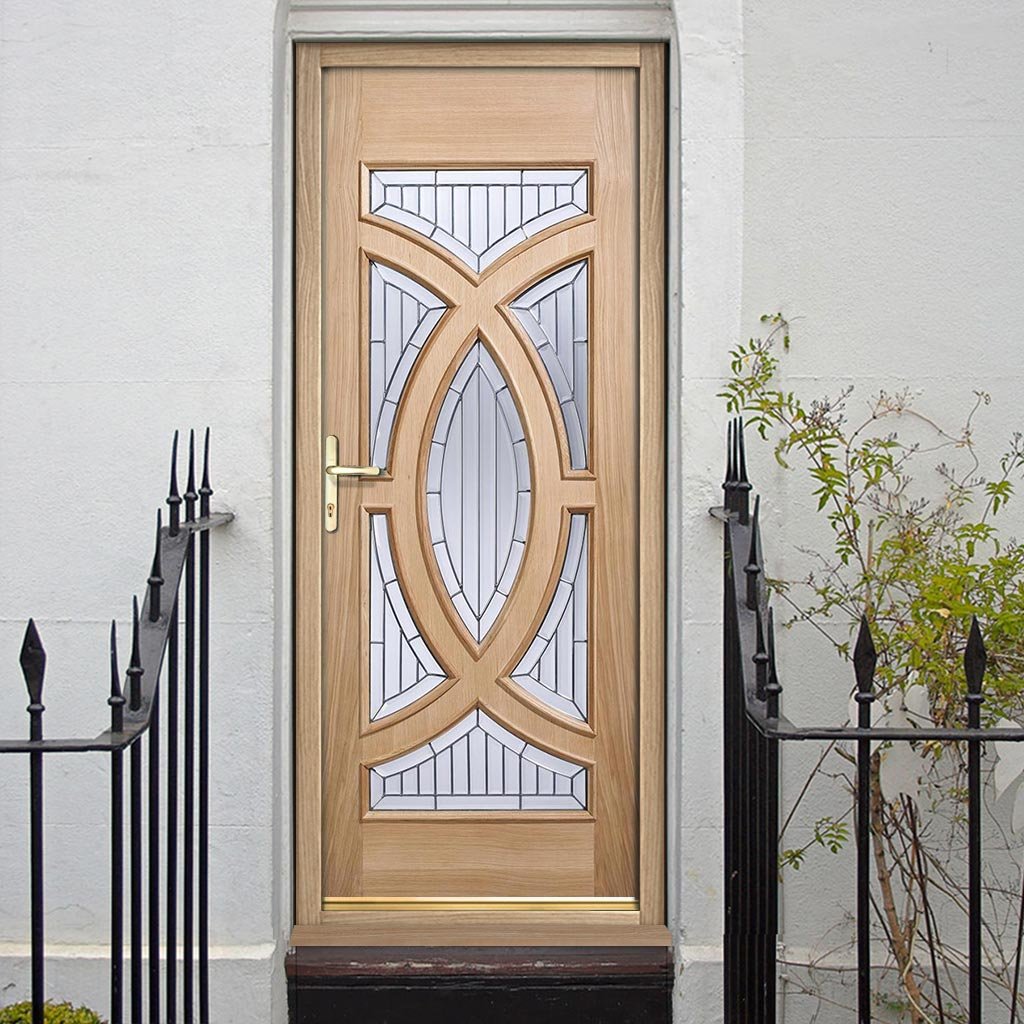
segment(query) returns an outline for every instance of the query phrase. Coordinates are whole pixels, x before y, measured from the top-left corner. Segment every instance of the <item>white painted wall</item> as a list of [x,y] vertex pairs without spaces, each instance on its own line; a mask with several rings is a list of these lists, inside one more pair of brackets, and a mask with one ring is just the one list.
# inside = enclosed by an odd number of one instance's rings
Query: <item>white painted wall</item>
[[[719,1021],[721,934],[720,538],[705,510],[719,500],[724,414],[716,397],[728,350],[769,309],[800,317],[787,367],[801,387],[855,377],[864,389],[906,378],[939,410],[977,384],[997,395],[986,422],[994,434],[1012,427],[1021,377],[1016,307],[1024,218],[1021,202],[1024,16],[1014,0],[912,0],[910,4],[676,0],[674,21],[666,3],[487,2],[448,8],[415,0],[383,10],[365,1],[276,3],[271,0],[76,3],[72,0],[0,0],[0,468],[0,665],[0,734],[22,729],[24,702],[15,663],[26,616],[35,615],[49,652],[47,728],[53,733],[100,729],[105,719],[105,623],[116,612],[123,627],[131,586],[141,589],[151,541],[151,512],[163,495],[166,443],[174,426],[213,426],[215,504],[234,508],[239,519],[216,543],[213,844],[215,974],[217,1024],[284,1018],[281,961],[289,904],[288,518],[290,109],[288,35],[641,37],[673,38],[671,279],[672,537],[670,728],[672,911],[679,942],[678,1021]],[[50,768],[47,808],[52,991],[104,1006],[106,985],[96,957],[106,936],[102,763],[63,759]],[[27,991],[23,764],[0,765],[0,1003]],[[823,870],[787,892],[787,944],[811,948],[841,916],[843,877]],[[806,529],[796,504],[802,492],[755,452],[753,470],[793,539]],[[812,679],[791,658],[786,683],[791,712],[822,702]],[[807,1010],[794,999],[788,1024]]]
[[[17,734],[24,728],[24,694],[16,664],[25,618],[34,614],[48,652],[46,729],[53,735],[99,732],[106,722],[104,634],[115,613],[126,637],[131,591],[144,585],[155,508],[162,499],[170,435],[175,427],[208,426],[213,430],[215,504],[237,511],[237,522],[215,542],[214,651],[211,870],[216,897],[211,939],[216,947],[214,1019],[225,1022],[269,1020],[284,991],[271,992],[274,952],[281,942],[279,820],[289,792],[281,786],[281,690],[275,680],[273,388],[273,118],[274,0],[79,2],[4,0],[0,7],[0,460],[6,485],[0,495],[0,665],[0,733]],[[47,786],[48,939],[55,944],[51,992],[106,1006],[104,975],[81,960],[65,964],[60,943],[105,943],[107,933],[105,771],[102,757],[53,759]],[[0,1003],[26,991],[27,971],[15,955],[27,937],[24,761],[5,758],[0,770],[0,944]]]
[[[1020,401],[1023,349],[1018,320],[1024,251],[1024,72],[1018,59],[1024,39],[1024,8],[1013,0],[913,0],[903,3],[790,0],[771,3],[744,3],[745,99],[743,330],[755,334],[759,314],[780,309],[795,318],[792,354],[785,360],[790,381],[806,395],[823,394],[851,381],[857,388],[850,409],[858,414],[878,388],[918,390],[921,411],[957,426],[977,387],[991,392],[994,402],[978,417],[976,435],[984,455],[994,455],[1024,423]],[[852,894],[852,863],[836,864],[827,854],[785,883],[785,942],[791,954],[821,953],[852,935],[845,913]],[[809,636],[784,635],[788,709],[805,720],[845,717],[847,674],[815,671],[827,661],[796,656],[801,644],[820,651]],[[763,450],[756,459],[755,478],[768,493],[775,523],[788,516],[788,526],[770,554],[779,574],[800,571],[794,545],[823,533],[807,524],[808,489],[774,468]],[[785,750],[787,790],[792,796],[816,749]],[[815,1002],[793,998],[787,1007],[787,1024],[808,1019]],[[806,807],[803,825],[836,806],[824,793]],[[850,1016],[825,1008],[817,1021],[841,1022]],[[1019,507],[1012,529],[1022,526]]]

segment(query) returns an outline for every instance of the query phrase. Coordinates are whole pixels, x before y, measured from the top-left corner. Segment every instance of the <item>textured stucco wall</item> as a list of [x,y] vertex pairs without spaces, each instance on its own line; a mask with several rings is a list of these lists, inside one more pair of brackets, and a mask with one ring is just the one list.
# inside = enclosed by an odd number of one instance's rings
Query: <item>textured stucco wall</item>
[[[16,660],[26,616],[34,614],[48,652],[46,729],[53,735],[98,733],[105,724],[106,623],[117,614],[126,658],[131,589],[142,590],[151,549],[153,514],[164,493],[169,438],[175,427],[212,427],[215,504],[236,510],[239,520],[215,542],[214,650],[211,863],[218,901],[210,938],[217,948],[214,975],[233,982],[215,986],[215,1019],[226,1022],[271,1019],[271,958],[278,939],[275,830],[279,768],[275,747],[272,404],[272,78],[275,8],[273,0],[101,3],[2,1],[0,20],[0,462],[6,484],[0,495],[0,665],[0,732],[19,733],[26,717]],[[51,963],[52,992],[106,1005],[103,973],[62,959],[60,943],[101,944],[107,936],[106,807],[102,757],[57,757],[47,766],[48,935],[57,956]],[[23,944],[27,936],[24,761],[6,757],[0,769],[0,943]],[[0,1004],[26,987],[27,974],[14,946],[0,946]]]
[[[280,952],[288,921],[287,549],[288,299],[288,118],[286,5],[267,0],[78,3],[0,0],[0,467],[7,485],[0,493],[0,733],[21,729],[25,702],[15,666],[25,618],[35,614],[48,649],[47,728],[54,733],[99,729],[105,719],[105,623],[115,612],[124,628],[131,586],[141,590],[149,558],[152,509],[162,499],[167,441],[174,427],[213,427],[215,501],[240,517],[218,543],[215,603],[213,848],[215,981],[218,1024],[283,1018]],[[705,511],[719,500],[724,412],[716,397],[732,343],[755,330],[760,313],[779,308],[797,320],[787,373],[810,390],[855,377],[862,390],[906,380],[941,412],[981,385],[997,397],[983,424],[995,435],[1013,426],[1021,378],[1015,314],[1022,231],[1022,16],[1013,0],[914,0],[910,5],[677,0],[674,22],[642,4],[486,3],[446,11],[412,0],[401,15],[358,0],[326,5],[306,1],[290,22],[301,33],[623,35],[668,31],[675,39],[671,118],[671,437],[670,754],[671,909],[679,946],[678,1020],[694,1024],[719,1020],[721,940],[720,537]],[[49,916],[54,994],[106,1002],[98,947],[106,938],[104,764],[55,759],[48,788]],[[0,1002],[25,991],[24,764],[0,764]],[[786,942],[797,951],[842,921],[843,876],[821,869],[787,891]],[[788,526],[774,554],[781,573],[808,524],[794,511],[804,492],[755,451],[752,470]],[[823,711],[814,678],[784,644],[789,710]],[[790,780],[798,779],[802,763],[788,758]],[[809,1009],[796,1000],[789,1023]]]
[[[1024,237],[1024,78],[1019,59],[1024,39],[1024,9],[1013,0],[913,0],[903,3],[788,0],[772,4],[744,3],[745,154],[744,158],[743,335],[758,333],[759,314],[780,310],[793,319],[793,352],[783,360],[789,384],[805,396],[822,396],[852,382],[851,416],[863,416],[872,392],[911,389],[922,412],[955,429],[973,400],[972,389],[990,391],[993,403],[978,414],[975,433],[983,458],[990,459],[1024,423],[1020,403],[1024,349],[1019,325]],[[785,945],[794,958],[835,950],[833,961],[850,963],[852,862],[820,855],[784,885]],[[781,644],[789,713],[806,721],[846,717],[849,674],[841,671],[810,631],[784,633]],[[772,572],[792,577],[808,567],[795,545],[826,542],[820,523],[809,522],[809,486],[777,468],[766,449],[757,449],[752,469],[767,497],[774,537]],[[786,846],[801,845],[814,818],[841,806],[819,785],[799,816]],[[818,746],[785,750],[785,791],[791,799],[818,753]],[[816,999],[790,998],[786,1024],[808,1020],[817,1007]],[[924,459],[916,483],[922,489],[933,487],[935,459]],[[825,1006],[815,1021],[848,1021],[849,1012]],[[1019,533],[1022,518],[1011,509],[1005,527]],[[904,423],[904,434],[928,440],[927,432]],[[844,1002],[853,999],[848,976]]]

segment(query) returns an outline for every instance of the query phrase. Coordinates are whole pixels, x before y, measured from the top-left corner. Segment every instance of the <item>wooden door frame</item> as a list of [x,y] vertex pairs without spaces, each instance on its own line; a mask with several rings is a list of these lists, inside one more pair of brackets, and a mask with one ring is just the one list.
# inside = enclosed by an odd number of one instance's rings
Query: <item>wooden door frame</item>
[[[293,944],[489,944],[536,944],[540,936],[551,945],[662,943],[666,941],[665,751],[665,525],[666,433],[665,140],[666,46],[657,43],[363,43],[328,42],[295,44],[294,310],[294,541],[295,592],[294,615],[294,840],[295,894]],[[400,66],[547,66],[624,67],[637,69],[639,100],[639,358],[640,362],[639,591],[639,912],[565,911],[474,912],[322,911],[321,818],[321,488],[322,484],[321,219],[321,120],[322,74],[325,67]],[[301,502],[299,496],[316,494],[317,500]]]

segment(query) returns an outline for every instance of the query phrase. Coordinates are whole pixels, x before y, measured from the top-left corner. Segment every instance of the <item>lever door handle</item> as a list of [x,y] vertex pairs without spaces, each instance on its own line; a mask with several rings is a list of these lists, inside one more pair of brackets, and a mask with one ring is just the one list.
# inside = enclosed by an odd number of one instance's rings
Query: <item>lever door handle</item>
[[354,478],[377,477],[383,472],[380,467],[374,465],[360,466],[347,466],[338,464],[339,452],[338,436],[330,435],[325,438],[324,457],[324,466],[325,480],[323,489],[324,515],[324,528],[326,532],[335,532],[338,527],[338,478]]
[[334,464],[325,466],[325,472],[328,476],[337,477],[375,477],[380,475],[381,471],[380,467],[372,465],[364,466],[345,466]]

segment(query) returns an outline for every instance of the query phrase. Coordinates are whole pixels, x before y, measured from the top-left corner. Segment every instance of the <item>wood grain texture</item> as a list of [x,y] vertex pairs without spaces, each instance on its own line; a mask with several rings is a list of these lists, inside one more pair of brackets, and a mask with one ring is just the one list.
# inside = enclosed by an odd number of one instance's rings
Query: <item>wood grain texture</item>
[[574,822],[529,822],[512,826],[502,821],[418,822],[415,845],[409,842],[407,821],[376,821],[364,825],[363,895],[481,894],[492,896],[587,896],[594,892],[593,820]]
[[[296,63],[296,921],[320,932],[339,916],[363,933],[378,926],[372,911],[321,912],[325,895],[435,895],[459,881],[465,894],[640,896],[641,914],[612,913],[615,926],[664,921],[664,268],[662,48],[635,44],[510,46],[298,44]],[[478,645],[451,609],[425,531],[425,472],[432,423],[460,358],[479,333],[509,382],[530,446],[533,505],[525,561],[496,626]],[[368,215],[366,195],[368,167],[403,166],[587,166],[592,170],[593,212],[554,227],[476,275],[404,228]],[[443,815],[367,812],[365,769],[427,741],[476,706],[537,746],[592,768],[589,813],[517,812],[518,823],[504,824],[498,815]],[[388,473],[374,480],[340,482],[339,529],[320,550],[321,439],[325,432],[340,436],[342,462],[368,462],[366,330],[368,261],[371,257],[411,275],[450,306],[415,365],[395,425]],[[547,608],[564,554],[568,509],[591,514],[591,722],[581,726],[539,706],[507,679]],[[591,459],[588,471],[572,471],[557,403],[534,350],[506,306],[543,275],[581,257],[591,259]],[[388,513],[395,561],[414,618],[453,681],[400,714],[371,724],[366,700],[368,514]],[[479,924],[462,912],[417,916],[395,915],[433,935]],[[571,924],[573,915],[514,915],[519,930]],[[608,914],[593,911],[579,917],[597,928]]]
[[320,46],[321,66],[352,66],[365,67],[388,66],[449,68],[454,67],[638,67],[640,56],[640,45],[636,43],[525,43],[509,45],[502,43],[392,43],[377,45],[370,43],[331,43]]
[[[295,926],[289,940],[292,946],[522,946],[671,946],[671,935],[665,926],[642,926],[637,923],[637,915],[594,912],[562,915],[524,913],[519,915],[445,913],[441,914],[354,913],[327,915],[330,920],[319,926]],[[618,923],[617,918],[632,918]]]
[[641,47],[639,145],[640,175],[640,414],[640,607],[639,630],[640,683],[640,881],[641,919],[646,925],[666,921],[665,886],[665,641],[665,518],[667,459],[666,437],[665,212],[665,46],[647,43]]
[[294,696],[295,718],[295,921],[309,925],[319,920],[321,901],[321,633],[320,606],[321,550],[321,401],[320,285],[321,263],[321,76],[318,47],[298,46],[296,52],[295,193],[295,371],[295,549]]
[[637,433],[638,363],[636,269],[637,252],[636,73],[630,69],[606,69],[597,74],[594,135],[597,154],[594,201],[598,230],[591,287],[591,461],[597,481],[597,498],[592,520],[590,562],[592,656],[597,678],[590,717],[597,736],[593,784],[595,820],[595,894],[605,896],[638,893],[638,747],[637,638],[638,608],[637,481],[640,469]]

